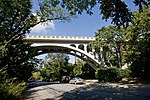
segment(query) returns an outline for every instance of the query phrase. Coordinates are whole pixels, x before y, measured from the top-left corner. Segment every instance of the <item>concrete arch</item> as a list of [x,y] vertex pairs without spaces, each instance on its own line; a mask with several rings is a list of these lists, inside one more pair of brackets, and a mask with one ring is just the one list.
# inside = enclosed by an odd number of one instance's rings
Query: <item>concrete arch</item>
[[[76,56],[81,59],[85,61],[92,67],[95,69],[96,69],[96,64],[99,65],[100,65],[100,62],[97,60],[93,58],[95,57],[91,55],[80,49],[72,47],[73,46],[69,46],[60,44],[41,44],[35,43],[31,45],[39,50],[46,50],[48,51],[45,51],[42,53],[46,52],[44,53],[48,52],[46,53],[50,52],[49,50],[52,49],[53,49],[51,52],[57,52],[58,54],[58,52],[62,53],[60,52],[65,53],[67,53],[75,56],[75,54],[71,53],[71,51],[77,52],[81,53],[81,57],[80,55],[76,55]],[[90,60],[93,62],[92,64],[90,61]],[[85,58],[86,56],[87,58],[88,59]]]
[[88,64],[94,69],[96,70],[97,68],[93,63],[82,57],[74,53],[69,52],[71,53],[66,52],[62,51],[64,52],[60,51],[59,52],[57,51],[53,52],[55,51],[49,51],[47,50],[43,52],[39,52],[38,56],[39,55],[47,53],[62,53],[69,54],[73,56],[77,56],[75,57],[79,58],[84,61]]
[[92,49],[90,44],[88,45],[87,46],[87,52],[92,52]]
[[76,45],[74,44],[69,45],[76,48]]
[[84,45],[82,44],[81,43],[78,47],[79,49],[84,50]]

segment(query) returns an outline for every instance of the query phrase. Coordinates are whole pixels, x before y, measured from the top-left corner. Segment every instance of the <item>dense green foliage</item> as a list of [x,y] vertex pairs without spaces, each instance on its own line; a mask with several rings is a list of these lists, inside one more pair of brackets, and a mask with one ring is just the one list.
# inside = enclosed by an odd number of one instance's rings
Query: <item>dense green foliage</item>
[[33,20],[35,19],[31,13],[31,8],[32,6],[30,0],[25,0],[15,1],[17,0],[7,1],[1,0],[0,3],[0,33],[1,31],[0,38],[0,69],[3,68],[7,71],[8,77],[12,78],[16,77],[19,80],[26,80],[30,77],[32,69],[33,63],[34,65],[33,59],[34,61],[33,55],[34,57],[34,51],[30,46],[30,44],[26,43],[22,40],[24,34],[28,32],[31,26],[35,21]]
[[143,79],[150,80],[150,62],[150,30],[150,4],[147,8],[147,6],[144,7],[143,12],[135,12],[134,15],[135,17],[132,22],[132,25],[129,26],[126,31],[126,38],[128,41],[128,46],[126,46],[127,52],[126,51],[127,60],[131,65],[130,67],[132,71],[132,76],[137,77],[139,77]]
[[1,0],[0,3],[0,99],[3,100],[7,99],[8,100],[12,100],[21,99],[22,94],[24,91],[26,87],[26,84],[21,80],[25,80],[25,81],[31,76],[31,72],[35,61],[33,57],[34,55],[34,51],[30,46],[30,44],[24,42],[22,39],[25,34],[29,32],[29,30],[34,22],[35,24],[36,18],[32,15],[31,11],[32,5],[30,1],[31,0]]
[[95,79],[95,74],[96,70],[91,67],[91,66],[86,63],[85,63],[83,67],[82,65],[82,73],[81,77],[84,79]]
[[81,60],[77,59],[76,64],[72,67],[74,67],[73,70],[73,76],[81,76],[83,73],[82,68],[85,64],[85,62]]
[[102,66],[106,65],[107,66],[114,66],[121,67],[124,63],[122,56],[122,51],[123,53],[125,44],[124,42],[125,41],[124,38],[124,32],[123,28],[118,29],[116,26],[110,26],[106,27],[103,27],[96,32],[96,41],[92,42],[91,44],[94,49],[95,47],[95,54],[98,55],[98,58],[101,62],[102,60]]
[[16,80],[14,79],[6,79],[6,81],[4,81],[4,82],[0,84],[0,99],[3,100],[21,100],[23,97],[22,96],[26,88],[26,83],[24,82],[18,82],[20,83],[16,82],[12,82]]
[[34,26],[42,22],[45,22],[49,20],[66,20],[66,18],[69,18],[68,14],[60,8],[54,7],[51,8],[51,10],[46,9],[46,6],[44,2],[43,5],[42,4],[40,10],[38,10],[36,15],[33,14],[31,10],[32,10],[32,5],[33,7],[31,0],[1,0],[0,3],[0,32],[1,30],[0,39],[0,68],[4,68],[5,67],[7,71],[9,77],[17,77],[18,80],[26,80],[31,76],[31,72],[33,68],[34,64],[34,62],[37,60],[33,57],[36,55],[36,50],[35,52],[34,48],[31,48],[29,43],[24,42],[23,38],[26,33],[29,33],[30,29]]
[[110,68],[106,68],[98,69],[96,72],[96,78],[101,82],[119,82],[122,78],[126,78],[130,76],[130,70],[125,69],[125,70],[115,67],[108,67]]
[[68,65],[68,61],[69,59],[66,55],[58,53],[55,54],[53,53],[50,54],[50,52],[46,57],[44,61],[41,65],[41,76],[45,79],[60,80],[61,80],[61,76],[71,75],[70,74],[68,69],[70,69]]
[[[63,54],[48,54],[48,55],[44,60],[43,62],[42,60],[41,66],[38,72],[35,72],[33,76],[34,78],[36,77],[41,79],[41,78],[45,80],[61,80],[62,76],[67,76],[71,77],[71,78],[76,76],[81,77],[85,79],[91,79],[95,78],[95,70],[90,66],[83,61],[78,59],[77,60],[75,64],[69,63],[68,60],[69,60],[68,56],[67,56]],[[39,73],[40,71],[41,73],[41,74]]]
[[98,56],[99,57],[98,59],[102,62],[102,66],[108,67],[115,66],[119,68],[120,68],[124,65],[129,68],[132,72],[131,75],[132,77],[136,77],[144,79],[149,80],[150,70],[149,63],[150,65],[150,32],[150,15],[149,6],[144,6],[142,13],[141,11],[134,12],[134,18],[132,19],[132,23],[127,27],[126,28],[124,27],[117,28],[114,26],[103,27],[96,32],[96,41],[92,42],[91,44],[93,48],[96,48],[95,52]]
[[[56,14],[52,16],[54,18],[50,19],[50,16],[44,17],[38,17],[41,15],[33,15],[32,11],[32,4],[31,0],[1,0],[0,3],[0,70],[4,70],[5,74],[1,76],[0,83],[0,85],[3,87],[7,89],[3,90],[5,91],[1,90],[1,92],[5,93],[0,95],[0,97],[2,97],[1,95],[6,95],[7,98],[2,98],[5,99],[12,97],[18,97],[23,88],[20,87],[22,83],[18,83],[17,81],[22,82],[22,80],[27,81],[27,80],[32,74],[33,67],[37,61],[34,57],[36,54],[36,50],[30,46],[31,44],[24,41],[23,39],[25,34],[29,33],[30,29],[41,22],[49,20],[55,20],[54,17],[58,17],[55,19],[61,19],[62,21],[62,15],[59,16],[55,13]],[[16,78],[15,82],[7,81],[5,80],[11,80],[12,78]],[[62,10],[60,12],[63,14]]]

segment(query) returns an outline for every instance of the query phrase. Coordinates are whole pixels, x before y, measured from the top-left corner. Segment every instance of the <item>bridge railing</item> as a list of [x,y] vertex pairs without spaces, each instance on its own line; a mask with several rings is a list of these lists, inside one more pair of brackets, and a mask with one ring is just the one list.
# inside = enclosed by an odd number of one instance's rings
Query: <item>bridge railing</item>
[[31,38],[36,39],[80,39],[91,40],[95,40],[95,38],[94,37],[90,37],[78,36],[34,36],[26,35],[27,40],[28,39],[33,39]]

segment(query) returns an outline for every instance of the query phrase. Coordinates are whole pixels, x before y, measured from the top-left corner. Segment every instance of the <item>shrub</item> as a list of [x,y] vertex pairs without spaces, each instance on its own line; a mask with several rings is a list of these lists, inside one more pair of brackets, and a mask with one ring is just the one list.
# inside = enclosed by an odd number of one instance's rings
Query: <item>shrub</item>
[[96,78],[101,82],[117,82],[121,80],[122,78],[129,77],[130,73],[130,71],[129,70],[125,70],[115,67],[108,67],[110,68],[106,68],[98,69],[96,72]]
[[128,78],[130,76],[131,72],[131,70],[127,69],[119,69],[119,77],[124,78]]
[[26,83],[25,82],[17,83],[19,82],[15,82],[14,83],[15,79],[5,79],[7,80],[1,83],[0,84],[0,100],[20,100],[21,99],[24,92],[26,88]]

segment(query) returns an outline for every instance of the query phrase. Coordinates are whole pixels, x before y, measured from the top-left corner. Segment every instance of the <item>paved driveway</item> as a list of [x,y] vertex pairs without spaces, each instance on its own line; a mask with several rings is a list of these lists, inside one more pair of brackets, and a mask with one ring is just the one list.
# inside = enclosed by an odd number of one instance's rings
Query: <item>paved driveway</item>
[[28,89],[26,93],[26,97],[25,100],[150,100],[150,85],[140,85],[142,84],[136,85],[123,85],[119,84],[101,83],[96,83],[92,84],[77,85],[71,84],[54,84],[42,86],[32,88]]

